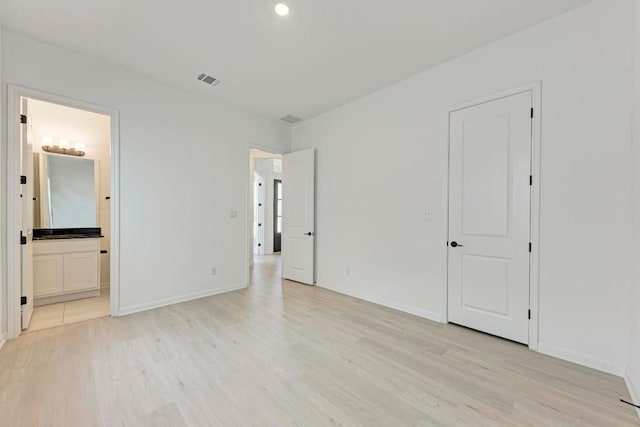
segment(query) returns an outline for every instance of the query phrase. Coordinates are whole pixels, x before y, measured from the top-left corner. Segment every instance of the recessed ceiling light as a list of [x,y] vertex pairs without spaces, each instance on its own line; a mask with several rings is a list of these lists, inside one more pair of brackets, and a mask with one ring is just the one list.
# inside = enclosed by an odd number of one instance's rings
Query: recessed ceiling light
[[284,17],[288,16],[290,11],[289,6],[285,3],[280,3],[276,4],[274,9],[276,14],[279,16]]

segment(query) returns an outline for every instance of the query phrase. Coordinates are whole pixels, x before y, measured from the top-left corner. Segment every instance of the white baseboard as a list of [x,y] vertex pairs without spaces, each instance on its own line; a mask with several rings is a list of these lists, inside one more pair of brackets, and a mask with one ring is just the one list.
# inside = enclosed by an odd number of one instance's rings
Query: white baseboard
[[612,362],[597,358],[581,353],[576,352],[540,342],[538,346],[538,351],[541,353],[567,361],[608,373],[618,376],[623,377],[625,373],[625,367],[621,365]]
[[125,307],[121,307],[118,312],[118,316],[126,315],[144,311],[193,300],[206,297],[242,289],[246,288],[248,284],[237,284],[226,287],[206,290],[163,299],[141,304]]
[[[618,376],[625,377],[625,367],[615,363],[551,345],[539,343],[537,351],[541,353],[567,361],[588,367]],[[317,284],[317,286],[323,288],[360,299],[411,314],[441,323],[445,322],[443,315],[425,310],[416,307],[378,298],[367,294],[338,287]],[[631,395],[635,399],[640,398],[637,393]]]
[[416,307],[403,304],[393,301],[386,300],[362,293],[331,286],[316,284],[316,286],[356,298],[380,305],[420,317],[437,322],[442,323],[444,320],[441,314],[421,309]]
[[[636,404],[640,404],[640,384],[635,384],[633,378],[640,378],[640,373],[635,375],[631,372],[630,368],[627,368],[626,372],[624,377],[626,385],[630,395],[632,403]],[[640,409],[635,409],[639,417],[640,417]]]

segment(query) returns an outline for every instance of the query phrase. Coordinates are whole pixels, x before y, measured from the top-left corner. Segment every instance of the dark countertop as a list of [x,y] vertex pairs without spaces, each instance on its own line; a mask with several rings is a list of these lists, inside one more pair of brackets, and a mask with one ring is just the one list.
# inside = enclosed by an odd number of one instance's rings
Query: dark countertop
[[87,228],[67,228],[45,229],[33,229],[33,240],[49,240],[64,239],[97,238],[105,237],[101,233],[101,228],[97,227],[91,227]]
[[72,234],[66,235],[53,235],[33,237],[33,240],[55,240],[74,239],[78,239],[99,238],[103,238],[103,235],[92,235]]

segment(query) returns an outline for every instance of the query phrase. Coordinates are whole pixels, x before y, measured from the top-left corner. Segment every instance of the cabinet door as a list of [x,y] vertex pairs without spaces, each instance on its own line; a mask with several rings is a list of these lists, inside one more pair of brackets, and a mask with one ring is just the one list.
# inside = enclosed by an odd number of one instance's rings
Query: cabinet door
[[94,251],[90,252],[83,252],[64,254],[64,293],[69,292],[96,289],[99,289],[98,272],[98,253]]
[[34,297],[46,296],[63,292],[63,255],[38,255],[33,257],[33,271]]

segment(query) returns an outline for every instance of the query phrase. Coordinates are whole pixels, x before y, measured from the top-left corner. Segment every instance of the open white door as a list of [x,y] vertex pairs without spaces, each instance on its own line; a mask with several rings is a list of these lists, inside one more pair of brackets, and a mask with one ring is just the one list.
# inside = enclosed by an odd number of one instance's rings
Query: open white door
[[27,329],[30,323],[31,317],[33,313],[33,244],[32,240],[33,232],[33,210],[34,206],[33,195],[33,155],[31,123],[29,122],[28,107],[27,99],[22,98],[21,103],[21,117],[27,120],[21,120],[20,133],[20,142],[21,146],[20,159],[21,157],[20,172],[21,176],[25,177],[26,181],[21,181],[20,190],[21,204],[20,202],[21,260],[21,289],[22,303],[21,307],[22,317],[22,329]]
[[449,321],[522,343],[528,343],[529,319],[530,191],[532,132],[532,92],[518,94],[453,112],[450,117],[450,161],[448,315]]
[[284,155],[283,188],[282,273],[283,278],[311,285],[315,283],[315,148],[305,150]]

